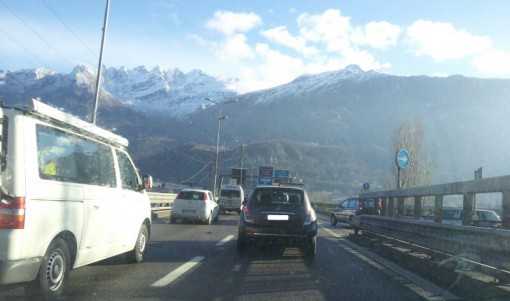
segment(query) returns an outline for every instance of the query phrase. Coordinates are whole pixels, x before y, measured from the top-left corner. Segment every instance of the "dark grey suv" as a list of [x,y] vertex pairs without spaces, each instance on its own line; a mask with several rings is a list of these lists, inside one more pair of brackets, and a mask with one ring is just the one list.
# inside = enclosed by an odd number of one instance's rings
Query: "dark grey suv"
[[372,215],[380,215],[381,203],[379,199],[372,198],[364,199],[355,198],[350,198],[343,201],[336,207],[332,211],[330,215],[330,219],[331,225],[336,226],[338,222],[342,222],[347,223],[351,226],[352,218],[357,215],[365,214]]
[[238,228],[238,233],[237,248],[239,253],[244,252],[250,244],[274,244],[295,245],[303,247],[306,257],[313,258],[316,254],[317,218],[314,210],[311,205],[306,192],[303,187],[295,186],[259,186],[254,189],[248,201],[246,201],[240,216],[240,220]]

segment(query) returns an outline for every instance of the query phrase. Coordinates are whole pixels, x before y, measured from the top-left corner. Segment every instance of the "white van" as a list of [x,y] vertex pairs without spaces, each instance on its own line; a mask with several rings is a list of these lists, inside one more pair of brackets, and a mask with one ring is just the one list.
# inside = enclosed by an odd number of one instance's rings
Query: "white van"
[[149,239],[151,220],[150,200],[144,190],[151,186],[152,178],[145,175],[142,181],[126,150],[128,143],[126,139],[33,99],[26,108],[0,106],[0,285],[34,281],[26,290],[33,294],[32,288],[45,299],[57,299],[62,295],[70,270],[117,255],[128,252],[130,261],[141,262]]
[[233,211],[240,213],[244,196],[243,188],[238,185],[222,185],[220,191],[218,203],[220,208],[220,213],[223,214],[228,211],[228,212]]

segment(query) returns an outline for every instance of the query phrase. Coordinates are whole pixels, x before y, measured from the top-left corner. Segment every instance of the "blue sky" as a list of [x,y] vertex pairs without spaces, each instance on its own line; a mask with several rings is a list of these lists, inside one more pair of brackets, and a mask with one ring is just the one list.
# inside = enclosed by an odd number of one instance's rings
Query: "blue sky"
[[[210,75],[224,79],[237,78],[235,88],[242,92],[257,90],[286,83],[303,74],[312,74],[341,69],[350,64],[357,64],[364,70],[377,70],[389,74],[443,76],[458,74],[486,78],[510,78],[510,17],[510,1],[504,0],[477,1],[463,0],[436,1],[344,0],[331,1],[249,0],[221,1],[200,0],[154,1],[111,0],[103,64],[107,66],[133,68],[144,64],[149,70],[157,66],[164,70],[179,69],[184,72],[199,69]],[[0,70],[13,70],[43,68],[68,73],[79,63],[97,68],[106,0],[0,0]]]

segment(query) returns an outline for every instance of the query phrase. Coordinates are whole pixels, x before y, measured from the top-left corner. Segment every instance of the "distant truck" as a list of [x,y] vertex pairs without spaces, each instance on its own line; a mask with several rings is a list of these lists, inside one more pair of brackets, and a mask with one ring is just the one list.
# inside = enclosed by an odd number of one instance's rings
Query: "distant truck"
[[240,213],[241,211],[242,203],[244,199],[244,192],[242,187],[238,185],[223,185],[220,190],[219,198],[218,202],[221,214],[225,214],[225,212],[230,212],[234,211]]

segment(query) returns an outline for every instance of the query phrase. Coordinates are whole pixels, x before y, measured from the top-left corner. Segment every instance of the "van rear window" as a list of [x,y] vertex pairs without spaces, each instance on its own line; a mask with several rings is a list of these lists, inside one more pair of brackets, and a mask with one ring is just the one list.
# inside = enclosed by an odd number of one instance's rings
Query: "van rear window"
[[38,125],[36,129],[37,133],[37,151],[39,176],[43,179],[84,184],[116,187],[116,175],[115,171],[112,151],[109,146],[90,140],[59,130],[46,126]]
[[228,190],[224,189],[220,191],[220,196],[227,197],[240,197],[240,191],[238,190]]

